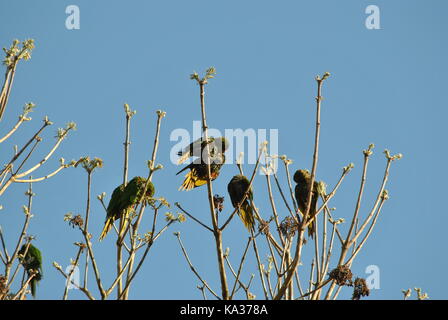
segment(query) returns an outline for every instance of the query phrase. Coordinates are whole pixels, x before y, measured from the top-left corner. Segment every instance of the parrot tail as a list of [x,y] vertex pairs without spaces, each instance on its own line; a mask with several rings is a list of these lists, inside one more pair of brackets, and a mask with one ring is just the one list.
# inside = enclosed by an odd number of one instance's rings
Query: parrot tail
[[253,212],[253,210],[249,202],[246,200],[241,206],[240,208],[239,215],[246,228],[250,231],[254,231],[255,229],[255,222]]
[[314,223],[315,225],[314,218],[313,220],[308,226],[308,236],[312,238],[313,240],[313,236],[315,232],[315,227]]
[[33,280],[32,278],[30,282],[31,292],[34,299],[36,295],[36,289],[37,279],[33,278]]
[[199,179],[193,172],[194,171],[190,171],[189,173],[185,175],[185,179],[182,184],[179,188],[178,190],[181,191],[183,190],[188,191],[194,188],[205,184],[206,182],[206,180]]
[[[114,217],[110,217],[106,219],[105,225],[99,238],[100,241],[104,239],[107,234],[112,228],[113,224],[115,220]],[[123,221],[121,229],[119,230],[120,234],[121,235],[126,229],[128,221],[130,210],[126,210],[126,211],[123,217],[124,220]]]
[[99,238],[100,241],[104,239],[107,234],[111,229],[113,225],[114,221],[113,217],[109,217],[106,221],[103,229],[101,234]]

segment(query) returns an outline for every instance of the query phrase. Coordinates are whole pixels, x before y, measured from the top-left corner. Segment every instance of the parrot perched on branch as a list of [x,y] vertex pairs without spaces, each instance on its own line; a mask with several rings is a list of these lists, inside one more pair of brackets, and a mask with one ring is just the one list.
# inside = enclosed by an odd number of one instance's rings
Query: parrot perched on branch
[[[229,148],[229,143],[225,137],[217,137],[219,138],[209,137],[206,141],[202,137],[197,140],[193,142],[188,146],[181,151],[178,152],[179,157],[178,164],[181,164],[191,157],[195,156],[196,157],[202,157],[206,146],[209,145],[210,156],[213,157],[218,154],[222,154]],[[206,155],[204,152],[204,158]]]
[[[21,248],[18,254],[23,256],[18,258],[26,271],[30,278],[34,273],[34,275],[30,282],[31,292],[34,298],[36,294],[36,284],[43,278],[42,263],[42,256],[40,250],[31,244],[24,244]],[[28,250],[26,249],[28,245]]]
[[[295,197],[297,201],[300,212],[304,215],[307,209],[307,202],[309,191],[309,187],[311,179],[311,173],[307,170],[297,170],[294,175],[293,179],[297,184],[295,188]],[[318,198],[318,182],[314,181],[311,198],[311,204],[309,213],[307,218],[313,218],[316,213],[316,209]],[[313,220],[308,226],[308,234],[312,239],[315,232],[315,226]]]
[[[243,198],[249,187],[250,181],[243,175],[235,175],[231,180],[228,185],[228,192],[230,196],[232,203],[233,207],[236,208]],[[255,221],[252,207],[253,193],[251,188],[248,193],[248,195],[244,201],[241,205],[238,213],[240,217],[246,228],[250,231],[255,231]]]
[[[118,186],[113,192],[110,201],[106,210],[107,214],[106,218],[105,225],[100,236],[100,240],[103,240],[112,227],[115,220],[125,218],[122,229],[120,230],[120,234],[126,229],[127,223],[127,218],[133,209],[135,209],[139,203],[147,181],[145,178],[137,176],[130,180],[126,186],[122,185]],[[154,194],[155,190],[154,186],[151,181],[149,181],[147,191],[142,202],[146,205]]]
[[[203,185],[207,183],[207,166],[204,162],[198,163],[193,162],[176,173],[177,175],[187,169],[191,170],[185,175],[185,179],[182,184],[179,188],[179,191],[185,190],[188,191],[192,189]],[[219,153],[214,156],[210,158],[211,162],[210,167],[210,177],[211,181],[215,180],[219,175],[221,168],[225,162],[225,158],[224,154]]]

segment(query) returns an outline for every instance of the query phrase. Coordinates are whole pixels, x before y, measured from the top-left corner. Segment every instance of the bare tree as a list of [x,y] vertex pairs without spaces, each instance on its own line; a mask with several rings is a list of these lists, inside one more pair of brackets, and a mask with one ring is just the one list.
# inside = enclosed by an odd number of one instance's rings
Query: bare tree
[[[29,114],[35,110],[35,104],[30,102],[25,105],[14,126],[4,134],[0,134],[0,146],[6,159],[0,159],[4,164],[0,172],[0,202],[8,188],[16,184],[27,183],[29,187],[25,194],[27,198],[27,204],[23,206],[24,220],[22,227],[15,240],[6,241],[1,225],[0,227],[0,240],[1,244],[0,257],[4,270],[0,277],[0,299],[24,299],[29,285],[35,275],[31,274],[29,277],[25,277],[25,268],[21,280],[17,276],[23,267],[22,260],[28,253],[28,249],[35,237],[27,231],[33,216],[32,203],[35,196],[32,187],[33,183],[45,181],[54,176],[64,169],[74,166],[76,162],[65,163],[64,158],[60,158],[59,167],[42,177],[32,178],[32,173],[46,164],[56,151],[62,142],[68,136],[69,132],[76,129],[76,124],[72,122],[67,124],[66,128],[59,128],[57,132],[56,141],[44,158],[27,169],[23,169],[30,161],[31,156],[43,140],[42,135],[47,128],[53,124],[46,115],[42,124],[29,139],[26,143],[19,147],[14,145],[14,153],[8,156],[5,146],[23,124],[32,120]],[[18,62],[22,60],[28,60],[31,56],[31,52],[34,47],[34,41],[30,39],[23,42],[20,48],[18,40],[14,40],[12,46],[8,49],[4,49],[6,56],[2,63],[6,66],[5,78],[0,96],[0,120],[5,112]],[[21,252],[23,245],[27,249]]]
[[[354,279],[350,267],[370,236],[389,194],[386,187],[392,162],[401,158],[401,154],[393,155],[385,149],[386,163],[383,178],[371,210],[362,215],[360,210],[366,182],[368,163],[375,145],[371,144],[363,151],[364,161],[360,187],[353,215],[349,217],[348,229],[344,235],[341,226],[345,222],[345,218],[335,219],[329,205],[345,178],[355,166],[351,163],[343,168],[339,179],[328,194],[326,184],[322,181],[316,182],[319,153],[323,85],[331,75],[327,72],[323,75],[315,78],[317,84],[314,150],[312,154],[312,167],[309,178],[305,209],[300,210],[292,186],[290,168],[292,161],[285,156],[269,155],[265,144],[261,145],[258,154],[258,159],[253,169],[249,185],[243,199],[239,203],[222,226],[217,225],[218,211],[214,203],[212,180],[210,178],[210,166],[208,165],[207,193],[211,216],[211,227],[193,215],[183,206],[176,204],[186,215],[205,229],[211,232],[215,240],[218,259],[218,272],[221,282],[221,292],[220,296],[208,283],[206,277],[211,275],[200,275],[190,258],[178,232],[176,234],[181,250],[191,269],[202,284],[198,286],[203,297],[207,298],[207,291],[216,298],[225,300],[234,298],[237,290],[243,289],[246,298],[253,299],[256,295],[249,290],[253,280],[253,275],[245,284],[241,276],[250,246],[252,246],[263,297],[267,299],[336,299],[344,286],[353,287],[353,299],[358,299],[369,294],[365,279],[359,278]],[[238,268],[233,267],[229,251],[223,252],[223,233],[245,200],[253,186],[253,182],[259,167],[264,173],[272,214],[269,218],[265,210],[264,214],[251,202],[258,224],[258,231],[251,233],[241,258],[236,257]],[[200,109],[202,117],[203,139],[207,141],[208,137],[204,97],[206,84],[216,73],[215,68],[209,68],[202,79],[196,72],[190,77],[199,83],[200,93]],[[309,275],[305,275],[303,269],[302,252],[308,242],[314,252]],[[289,215],[281,220],[273,193],[272,176]],[[285,188],[274,170],[274,162],[275,158],[280,158],[284,165],[287,179]],[[321,198],[320,205],[314,211],[310,210],[314,192]],[[308,241],[303,234],[312,223],[315,231],[312,241]],[[339,258],[330,272],[331,258],[339,247]],[[266,267],[261,258],[261,250],[267,251],[268,259]],[[258,243],[261,237],[265,238],[266,245],[261,247]],[[228,269],[234,278],[230,283],[226,273]],[[237,165],[241,175],[243,171],[241,163],[237,160]],[[263,155],[266,164],[260,167],[260,159]],[[207,145],[205,154],[210,158],[210,152]],[[309,283],[306,289],[305,280]]]
[[[38,270],[25,270],[22,261],[35,237],[27,232],[33,213],[33,183],[45,181],[65,169],[71,167],[81,168],[86,175],[86,201],[84,214],[68,212],[63,219],[80,233],[71,263],[71,268],[64,270],[59,263],[53,262],[54,269],[66,280],[61,299],[68,299],[71,288],[76,287],[89,299],[109,299],[115,291],[115,299],[128,300],[133,281],[146,260],[149,252],[155,243],[174,222],[182,222],[188,217],[211,235],[217,260],[219,290],[211,286],[207,279],[214,275],[201,273],[190,257],[179,232],[174,232],[181,251],[190,269],[199,281],[198,288],[202,297],[227,300],[243,297],[250,300],[259,297],[272,300],[336,299],[344,287],[351,287],[353,299],[359,299],[370,294],[365,279],[352,275],[351,267],[373,231],[385,203],[389,197],[386,187],[392,163],[401,158],[401,154],[392,155],[388,150],[384,151],[386,161],[382,180],[369,210],[365,211],[361,205],[364,197],[369,163],[374,147],[372,143],[362,152],[363,160],[362,172],[353,212],[347,217],[335,217],[335,212],[330,205],[346,177],[354,168],[352,162],[344,167],[337,182],[329,188],[325,182],[317,181],[323,89],[330,76],[328,72],[315,78],[316,84],[314,143],[311,160],[312,166],[305,183],[301,182],[306,194],[300,199],[291,179],[299,184],[291,170],[292,160],[287,157],[269,154],[266,141],[259,146],[256,164],[249,170],[237,160],[237,168],[242,176],[245,170],[250,172],[247,189],[222,222],[217,218],[223,216],[224,198],[214,194],[213,184],[217,181],[212,168],[212,158],[216,152],[209,143],[204,143],[206,198],[209,221],[203,221],[191,213],[187,204],[174,203],[181,213],[166,212],[164,224],[159,222],[161,210],[171,208],[170,202],[158,194],[147,195],[153,186],[153,175],[164,167],[157,162],[162,120],[167,114],[160,110],[156,111],[155,131],[150,158],[147,162],[148,171],[143,179],[144,185],[137,198],[112,225],[116,239],[114,245],[116,272],[113,280],[106,284],[95,254],[95,236],[89,231],[90,214],[98,207],[109,215],[105,191],[97,196],[98,204],[93,207],[91,190],[96,171],[103,166],[103,160],[86,156],[68,163],[61,157],[58,167],[44,176],[37,178],[30,176],[38,169],[45,165],[68,135],[77,126],[72,121],[58,130],[56,140],[42,160],[24,170],[33,153],[43,140],[42,134],[52,123],[47,117],[26,143],[19,147],[6,159],[0,173],[0,201],[8,188],[18,183],[28,183],[27,202],[23,209],[25,215],[22,229],[11,247],[0,225],[0,259],[5,271],[0,275],[0,299],[24,299]],[[0,97],[0,120],[5,112],[18,62],[29,59],[34,45],[33,40],[25,40],[20,46],[16,39],[10,48],[5,50],[5,78]],[[224,244],[224,237],[235,216],[239,214],[248,199],[257,224],[257,229],[250,229],[247,240],[241,241],[242,255],[235,258]],[[216,76],[215,68],[208,68],[202,78],[196,72],[190,76],[199,86],[199,109],[201,116],[203,142],[210,139],[206,113],[205,90],[208,82]],[[125,103],[124,142],[122,184],[116,189],[125,188],[134,181],[128,178],[131,140],[131,122],[136,113]],[[15,133],[23,124],[32,120],[29,115],[35,108],[34,103],[27,103],[15,124],[0,137],[0,144],[10,142]],[[255,178],[264,180],[268,194],[266,207],[257,207],[252,198]],[[286,181],[281,181],[275,167],[276,160],[281,160],[285,171]],[[243,276],[250,259],[255,268],[248,280]],[[303,250],[311,250],[311,261],[303,261]],[[143,223],[143,215],[150,216],[150,225]],[[424,299],[427,295],[416,289],[418,297]],[[311,238],[304,235],[309,228],[313,230]],[[311,265],[308,273],[302,268],[304,264]],[[410,295],[410,290],[403,291],[406,300]],[[82,278],[75,279],[75,269]],[[88,282],[93,273],[94,285]],[[261,289],[253,289],[256,281]],[[24,272],[20,280],[19,274],[22,267]],[[286,210],[287,216],[280,216]],[[276,190],[279,197],[274,196]]]
[[[91,210],[91,187],[93,174],[96,169],[102,167],[103,163],[102,159],[85,157],[76,163],[76,167],[80,164],[87,174],[87,203],[84,217],[70,213],[65,215],[65,219],[70,225],[79,228],[83,237],[82,242],[74,243],[78,247],[74,258],[71,263],[75,267],[79,267],[81,255],[85,253],[85,261],[82,273],[83,283],[75,283],[73,276],[75,268],[71,268],[67,274],[58,263],[54,261],[53,265],[67,281],[63,294],[63,300],[68,298],[69,286],[74,286],[83,292],[88,299],[95,300],[95,295],[89,288],[87,279],[89,274],[90,266],[92,267],[99,299],[108,299],[115,289],[117,293],[116,298],[120,300],[128,299],[131,284],[145,261],[150,250],[162,234],[175,222],[181,222],[185,220],[182,214],[175,215],[170,212],[165,214],[165,222],[161,227],[158,223],[159,213],[162,208],[169,208],[170,205],[164,197],[155,197],[147,201],[143,201],[154,173],[163,168],[161,164],[156,165],[156,161],[159,142],[161,122],[166,113],[158,109],[157,113],[156,127],[151,158],[147,163],[148,167],[148,172],[144,189],[136,206],[132,208],[129,216],[121,218],[118,227],[113,225],[117,239],[115,243],[116,249],[116,264],[117,268],[116,278],[107,286],[103,283],[100,270],[94,254],[92,239],[96,238],[88,230],[88,223]],[[124,105],[126,123],[125,131],[123,177],[123,186],[127,185],[128,166],[130,139],[131,118],[135,115],[135,111],[131,111],[129,105]],[[143,214],[148,207],[152,212],[152,222],[148,230],[142,223]],[[97,197],[103,209],[107,212],[107,207],[105,203],[106,193],[104,192]],[[139,232],[144,227],[144,233]]]

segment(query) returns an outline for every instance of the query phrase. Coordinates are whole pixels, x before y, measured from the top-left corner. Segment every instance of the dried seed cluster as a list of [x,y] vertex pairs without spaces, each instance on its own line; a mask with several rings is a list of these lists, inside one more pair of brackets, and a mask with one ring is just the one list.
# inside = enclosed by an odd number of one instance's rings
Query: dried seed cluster
[[352,300],[359,300],[361,297],[365,296],[369,296],[370,291],[364,278],[356,278],[354,282],[354,289],[353,293]]
[[77,227],[82,228],[84,223],[84,221],[80,214],[77,215],[69,220],[69,225],[73,227],[73,228],[77,226]]
[[343,266],[339,266],[331,271],[329,275],[330,279],[335,280],[336,283],[341,286],[347,285],[350,286],[352,285],[352,277],[353,275],[350,269],[346,266],[341,265]]
[[300,227],[292,217],[288,216],[282,221],[279,228],[282,234],[287,237],[293,237],[298,229]]

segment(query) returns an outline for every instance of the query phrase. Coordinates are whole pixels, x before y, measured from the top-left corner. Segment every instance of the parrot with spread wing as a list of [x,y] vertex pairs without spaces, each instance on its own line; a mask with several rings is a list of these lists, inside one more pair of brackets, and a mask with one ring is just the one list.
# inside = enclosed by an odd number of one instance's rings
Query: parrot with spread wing
[[[127,219],[132,210],[137,207],[144,191],[147,180],[142,177],[137,176],[128,182],[125,188],[123,184],[117,187],[113,192],[109,203],[106,210],[107,212],[105,224],[99,239],[103,240],[112,227],[115,220],[121,219],[125,219],[121,230],[120,231],[120,236],[127,226]],[[149,181],[147,190],[142,202],[146,205],[155,193],[155,188],[151,181]]]
[[212,157],[218,154],[222,154],[228,149],[229,145],[228,140],[224,137],[219,137],[215,138],[210,136],[207,140],[201,137],[182,150],[178,152],[179,159],[178,160],[178,164],[181,164],[191,157],[195,156],[196,157],[201,157],[208,143],[209,146],[210,156]]
[[[191,169],[185,176],[185,178],[182,184],[179,188],[179,192],[183,190],[188,191],[192,189],[203,185],[207,183],[207,166],[204,162],[198,163],[193,162],[176,173],[177,175],[187,169]],[[225,158],[224,154],[217,154],[210,158],[211,162],[210,167],[210,179],[213,181],[219,176],[221,168],[225,162]]]

